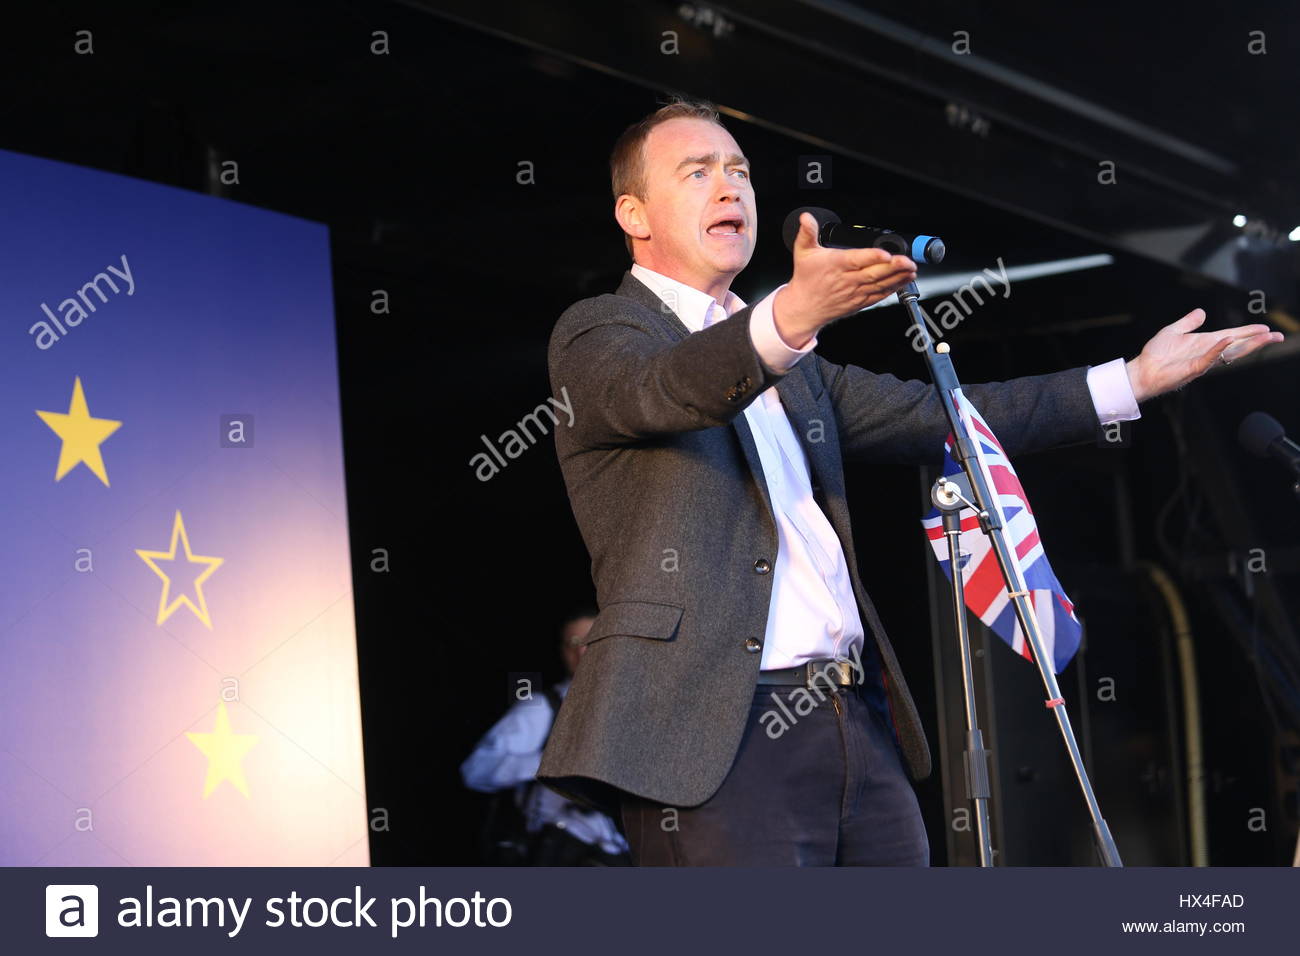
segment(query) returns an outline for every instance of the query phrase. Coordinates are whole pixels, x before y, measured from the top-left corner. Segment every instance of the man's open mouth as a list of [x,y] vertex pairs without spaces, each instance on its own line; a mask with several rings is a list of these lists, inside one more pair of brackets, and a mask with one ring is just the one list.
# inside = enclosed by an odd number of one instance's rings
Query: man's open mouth
[[742,220],[738,219],[726,219],[718,222],[710,226],[706,231],[709,235],[721,237],[735,237],[743,234],[744,228],[744,224]]

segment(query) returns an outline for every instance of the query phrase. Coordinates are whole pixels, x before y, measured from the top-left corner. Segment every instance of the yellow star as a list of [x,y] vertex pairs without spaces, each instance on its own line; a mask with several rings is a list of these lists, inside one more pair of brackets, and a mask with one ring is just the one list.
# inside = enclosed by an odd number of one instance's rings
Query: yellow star
[[186,733],[187,738],[209,759],[203,796],[205,800],[223,780],[227,780],[247,798],[249,793],[241,762],[242,757],[259,741],[257,735],[232,733],[226,707],[224,701],[219,704],[213,733]]
[[109,483],[99,446],[122,425],[121,421],[93,418],[89,414],[80,378],[76,376],[69,409],[67,414],[36,410],[38,415],[63,441],[55,477],[56,482],[60,480],[79,463],[84,463],[107,487]]
[[[169,552],[135,549],[137,553],[164,582],[159,605],[157,623],[160,627],[182,604],[189,607],[202,623],[211,630],[212,626],[201,585],[208,579],[223,562],[223,558],[194,555],[191,551],[181,512],[177,510],[173,527]],[[173,561],[178,560],[176,555],[178,540],[183,544],[185,560],[190,563],[209,565],[193,582],[198,600],[198,607],[183,593],[169,603],[170,577],[156,565],[155,560]]]

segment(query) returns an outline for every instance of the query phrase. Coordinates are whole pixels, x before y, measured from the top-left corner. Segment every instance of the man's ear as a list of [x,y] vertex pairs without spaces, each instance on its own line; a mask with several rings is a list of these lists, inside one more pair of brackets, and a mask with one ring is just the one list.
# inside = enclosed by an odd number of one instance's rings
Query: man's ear
[[645,240],[650,238],[650,230],[645,218],[643,205],[640,200],[629,194],[623,194],[616,201],[614,213],[616,220],[624,232],[634,238]]

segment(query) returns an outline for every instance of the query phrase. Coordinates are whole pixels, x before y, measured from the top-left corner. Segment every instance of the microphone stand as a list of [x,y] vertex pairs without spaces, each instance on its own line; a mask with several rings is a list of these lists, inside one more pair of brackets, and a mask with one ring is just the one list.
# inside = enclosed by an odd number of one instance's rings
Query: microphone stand
[[963,506],[975,510],[982,532],[988,538],[1023,633],[1031,648],[1047,695],[1045,705],[1054,715],[1091,818],[1095,845],[1103,866],[1123,866],[1086,771],[1053,670],[1053,662],[1048,658],[1018,559],[1006,542],[1001,512],[975,452],[974,440],[956,406],[961,387],[950,357],[948,343],[935,344],[930,336],[919,303],[919,289],[914,281],[896,294],[918,332],[930,374],[954,437],[953,457],[964,470],[964,484],[941,478],[932,490],[932,499],[942,512],[952,574],[956,622],[961,649],[967,735],[965,758],[968,797],[974,804],[981,866],[992,866],[987,806],[989,798],[987,755],[976,720],[969,637],[958,546],[959,512]]
[[952,596],[959,645],[965,707],[966,735],[966,748],[963,754],[967,794],[975,809],[975,832],[981,868],[994,866],[988,807],[991,794],[987,764],[989,753],[983,746],[982,731],[978,728],[968,622],[964,601],[964,581],[961,571],[969,554],[960,550],[960,510],[970,505],[969,498],[972,494],[968,481],[964,478],[952,481],[941,476],[931,489],[931,500],[941,512],[950,563]]

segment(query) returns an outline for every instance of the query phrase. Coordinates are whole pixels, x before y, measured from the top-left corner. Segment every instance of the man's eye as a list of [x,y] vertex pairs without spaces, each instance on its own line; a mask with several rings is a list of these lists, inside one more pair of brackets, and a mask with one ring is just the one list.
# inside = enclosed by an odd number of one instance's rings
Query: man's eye
[[744,169],[737,169],[733,171],[738,174],[745,179],[749,179],[749,172]]
[[698,169],[694,171],[689,175],[694,176],[705,175],[705,171],[702,169]]

